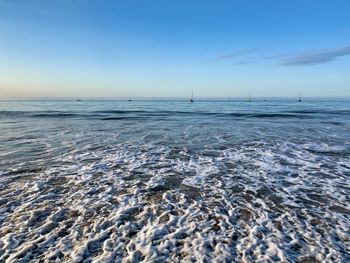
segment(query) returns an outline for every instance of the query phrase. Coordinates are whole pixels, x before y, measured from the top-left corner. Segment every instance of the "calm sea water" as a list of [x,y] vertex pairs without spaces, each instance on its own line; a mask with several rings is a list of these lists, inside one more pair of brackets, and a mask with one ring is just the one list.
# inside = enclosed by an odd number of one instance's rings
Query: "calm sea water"
[[22,102],[0,102],[0,262],[63,262],[253,262],[279,261],[284,262],[350,262],[350,102],[298,102],[291,101],[237,102],[122,101],[88,101]]

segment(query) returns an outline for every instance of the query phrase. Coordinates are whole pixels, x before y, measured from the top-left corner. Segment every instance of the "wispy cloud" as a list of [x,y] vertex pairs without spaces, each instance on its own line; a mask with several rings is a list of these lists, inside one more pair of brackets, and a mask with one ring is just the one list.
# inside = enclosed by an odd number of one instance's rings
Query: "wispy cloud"
[[253,63],[256,61],[241,61],[237,63],[235,64],[237,65],[244,65]]
[[[245,56],[257,51],[257,48],[253,49],[246,49],[231,53],[215,57],[213,60],[218,61],[234,59],[233,60],[237,59],[235,65],[243,65],[266,61],[270,60],[277,61],[279,65],[284,66],[307,66],[326,63],[331,62],[342,56],[350,55],[350,46],[346,46],[341,48],[325,49],[321,49],[308,51],[295,54],[282,54],[269,56],[258,58],[253,58],[250,56]],[[245,58],[249,58],[246,61]]]
[[280,60],[280,65],[286,66],[311,65],[320,64],[329,62],[333,61],[337,58],[343,56],[350,55],[350,46],[334,49],[324,49],[306,52],[300,53],[295,55],[291,55],[284,59]]
[[243,55],[244,55],[256,52],[258,49],[256,48],[254,49],[246,49],[242,50],[232,53],[221,55],[214,58],[214,60],[226,60],[231,59],[242,56]]

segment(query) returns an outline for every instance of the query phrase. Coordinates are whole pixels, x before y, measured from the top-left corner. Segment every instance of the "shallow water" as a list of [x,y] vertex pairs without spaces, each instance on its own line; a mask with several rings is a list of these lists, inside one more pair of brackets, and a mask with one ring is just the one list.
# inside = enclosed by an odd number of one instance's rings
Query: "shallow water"
[[142,101],[124,102],[118,101],[102,102],[96,101],[16,102],[0,102],[0,262],[42,262],[225,262],[350,262],[350,102],[306,102],[298,103],[290,101],[244,102],[210,102]]

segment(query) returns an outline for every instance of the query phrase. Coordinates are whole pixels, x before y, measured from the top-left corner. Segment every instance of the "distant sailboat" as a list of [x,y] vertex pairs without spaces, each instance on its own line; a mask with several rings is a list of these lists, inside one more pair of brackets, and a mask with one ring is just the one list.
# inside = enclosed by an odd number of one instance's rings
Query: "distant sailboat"
[[194,102],[193,91],[192,89],[191,99],[190,100],[191,103]]
[[76,101],[80,101],[82,100],[78,97],[77,96]]
[[298,102],[302,102],[301,93],[300,91],[299,93],[299,97]]

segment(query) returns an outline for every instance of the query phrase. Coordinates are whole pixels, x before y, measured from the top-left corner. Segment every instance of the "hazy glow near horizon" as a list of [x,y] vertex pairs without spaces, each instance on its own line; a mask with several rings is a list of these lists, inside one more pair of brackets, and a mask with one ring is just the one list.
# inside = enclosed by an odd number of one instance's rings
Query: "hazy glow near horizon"
[[51,98],[73,98],[77,96],[85,98],[168,97],[189,97],[193,88],[197,97],[243,97],[250,92],[256,96],[296,96],[301,90],[305,96],[350,97],[350,2],[346,0],[309,0],[282,1],[276,0],[256,1],[203,1],[195,0],[163,1],[159,0],[139,1],[90,1],[76,0],[48,1],[0,0],[0,99]]

